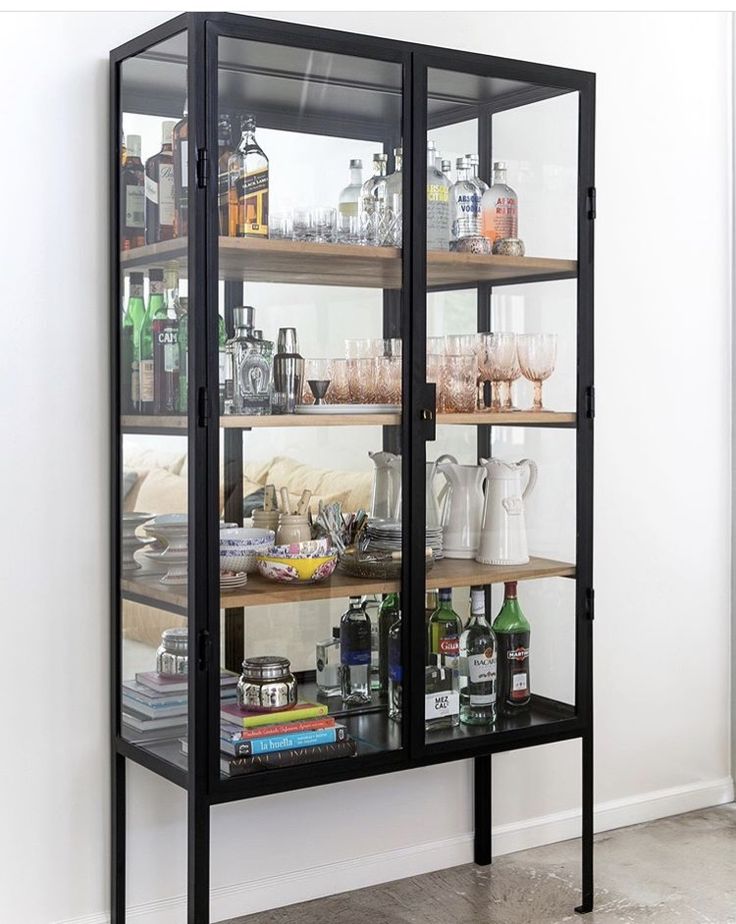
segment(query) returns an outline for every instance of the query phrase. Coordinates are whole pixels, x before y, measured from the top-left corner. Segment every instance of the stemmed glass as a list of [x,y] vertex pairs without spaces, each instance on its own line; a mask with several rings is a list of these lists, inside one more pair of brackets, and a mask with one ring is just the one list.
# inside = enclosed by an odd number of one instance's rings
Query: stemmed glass
[[492,401],[489,410],[497,412],[503,409],[501,398],[501,383],[509,381],[516,358],[516,337],[514,333],[498,332],[484,335],[483,342],[481,365],[483,382],[490,381],[492,389]]
[[548,410],[542,404],[542,383],[551,375],[555,368],[557,345],[557,334],[520,334],[518,338],[518,360],[522,375],[534,384],[534,397],[532,410],[540,412]]
[[306,362],[306,373],[305,377],[314,398],[315,405],[322,405],[326,404],[325,397],[330,387],[332,376],[331,361],[328,359],[308,359]]
[[519,366],[518,355],[518,344],[517,349],[514,354],[514,363],[508,373],[508,378],[503,380],[506,396],[502,403],[501,411],[517,411],[520,409],[514,405],[513,398],[512,385],[514,381],[521,377],[521,370]]

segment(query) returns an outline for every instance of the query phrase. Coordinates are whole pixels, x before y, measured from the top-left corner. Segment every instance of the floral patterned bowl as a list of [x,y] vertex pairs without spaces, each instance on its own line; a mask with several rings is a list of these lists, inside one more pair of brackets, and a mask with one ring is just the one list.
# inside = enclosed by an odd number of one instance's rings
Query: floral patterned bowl
[[336,550],[332,549],[328,554],[320,557],[281,557],[270,555],[259,555],[257,559],[257,570],[265,578],[282,583],[317,583],[330,577],[336,568],[338,558]]

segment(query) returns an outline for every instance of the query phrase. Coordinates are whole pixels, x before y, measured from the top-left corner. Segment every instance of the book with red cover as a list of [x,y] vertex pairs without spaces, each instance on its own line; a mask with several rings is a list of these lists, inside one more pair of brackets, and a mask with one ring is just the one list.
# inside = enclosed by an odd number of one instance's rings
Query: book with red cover
[[222,736],[235,740],[250,740],[254,738],[304,731],[316,730],[334,727],[336,723],[334,717],[327,716],[318,718],[298,720],[293,722],[262,726],[244,729],[238,725],[234,725],[229,722],[222,724]]

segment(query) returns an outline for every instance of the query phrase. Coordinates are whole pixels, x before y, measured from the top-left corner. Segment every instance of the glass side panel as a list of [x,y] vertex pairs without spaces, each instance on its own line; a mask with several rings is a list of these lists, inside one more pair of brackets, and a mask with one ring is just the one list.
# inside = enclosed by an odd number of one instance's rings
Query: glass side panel
[[217,741],[223,779],[325,761],[349,761],[402,747],[400,712],[400,692],[401,468],[399,426],[402,407],[401,270],[402,185],[401,158],[401,68],[395,64],[222,37],[219,47],[218,173],[221,397],[220,414],[224,529],[220,532],[221,662],[238,684],[223,683],[222,722]]
[[187,277],[187,144],[185,35],[180,35],[122,63],[120,85],[122,161],[119,168],[120,215],[120,360],[122,455],[121,638],[123,737],[177,765],[187,766],[182,751],[187,726],[188,498],[187,381],[188,302]]
[[425,742],[432,746],[574,717],[575,665],[575,597],[576,441],[577,298],[576,288],[578,95],[511,81],[430,69],[428,76],[427,189],[427,380],[437,384],[437,438],[427,445],[427,541],[437,543],[438,559],[426,576],[431,590],[426,602]]

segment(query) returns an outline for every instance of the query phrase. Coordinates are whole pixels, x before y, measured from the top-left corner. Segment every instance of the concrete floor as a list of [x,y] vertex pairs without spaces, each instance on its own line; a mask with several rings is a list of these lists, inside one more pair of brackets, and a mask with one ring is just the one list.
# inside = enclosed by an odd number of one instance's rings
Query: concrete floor
[[227,924],[436,924],[564,924],[569,921],[590,924],[736,924],[736,803],[597,835],[596,840],[596,911],[582,918],[572,912],[579,899],[579,841],[571,841],[500,857],[488,868],[462,866],[236,919]]

